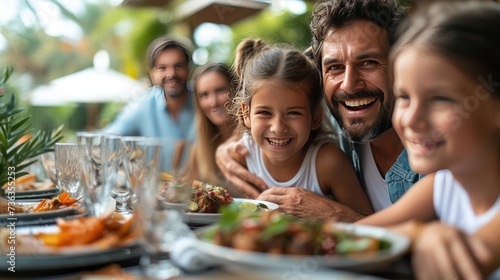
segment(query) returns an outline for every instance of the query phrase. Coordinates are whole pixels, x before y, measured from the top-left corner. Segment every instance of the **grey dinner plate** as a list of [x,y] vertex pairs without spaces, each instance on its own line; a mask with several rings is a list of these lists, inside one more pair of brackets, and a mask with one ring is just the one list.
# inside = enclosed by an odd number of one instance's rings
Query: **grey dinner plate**
[[[34,225],[39,224],[50,223],[54,223],[57,218],[64,218],[81,215],[80,211],[79,211],[82,207],[81,203],[75,202],[81,204],[77,207],[70,207],[61,209],[42,212],[32,213],[16,213],[12,215],[9,213],[4,213],[0,214],[0,226],[5,226],[13,223],[17,226]],[[39,200],[16,200],[16,205],[23,206],[30,206],[35,207],[42,200],[38,199]]]
[[56,196],[60,192],[59,188],[51,188],[53,189],[38,190],[24,191],[20,192],[16,192],[16,200],[19,199],[23,200],[30,199],[35,199],[50,198]]
[[[86,252],[82,252],[55,254],[25,255],[16,255],[15,265],[16,275],[30,276],[53,275],[69,273],[78,271],[89,270],[112,263],[118,263],[125,266],[137,265],[141,255],[142,249],[136,242],[134,244],[120,248],[116,248]],[[9,275],[14,275],[7,269],[11,266],[6,262],[0,262],[0,278]]]

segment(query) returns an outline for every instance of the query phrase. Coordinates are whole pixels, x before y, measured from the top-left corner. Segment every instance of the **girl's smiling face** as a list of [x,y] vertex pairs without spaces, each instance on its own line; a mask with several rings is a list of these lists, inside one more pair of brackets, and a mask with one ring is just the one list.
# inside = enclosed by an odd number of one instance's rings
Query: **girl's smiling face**
[[320,115],[319,117],[312,113],[307,92],[304,87],[290,88],[278,83],[270,81],[265,81],[253,95],[249,107],[242,103],[243,112],[246,112],[244,119],[244,123],[251,131],[252,137],[262,150],[265,155],[264,158],[273,162],[286,161],[293,159],[301,161],[305,153],[300,153],[310,137],[311,130],[318,128],[320,125]]
[[473,80],[447,60],[441,56],[429,51],[411,47],[399,53],[394,62],[394,92],[396,99],[393,116],[393,125],[407,150],[411,167],[416,173],[427,174],[442,169],[450,169],[454,172],[469,171],[491,152],[492,145],[497,146],[497,139],[499,107],[498,103],[480,83],[479,80]]

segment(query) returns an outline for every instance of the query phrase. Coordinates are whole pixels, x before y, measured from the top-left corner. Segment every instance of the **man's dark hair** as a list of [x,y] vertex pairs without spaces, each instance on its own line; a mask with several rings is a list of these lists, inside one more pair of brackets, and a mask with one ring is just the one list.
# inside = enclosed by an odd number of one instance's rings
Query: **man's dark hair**
[[312,17],[310,27],[312,35],[312,53],[317,64],[321,69],[321,54],[322,44],[326,37],[328,31],[331,29],[341,28],[357,20],[366,20],[374,23],[386,30],[390,41],[389,44],[392,45],[395,41],[394,36],[395,30],[400,21],[405,17],[405,13],[395,5],[394,0],[320,0],[315,5],[312,12]]
[[189,66],[190,60],[190,53],[186,47],[178,41],[167,37],[161,37],[156,39],[149,45],[147,50],[146,55],[148,66],[150,72],[154,67],[155,61],[158,55],[163,51],[169,49],[177,49],[183,52],[184,56],[185,56],[186,62]]

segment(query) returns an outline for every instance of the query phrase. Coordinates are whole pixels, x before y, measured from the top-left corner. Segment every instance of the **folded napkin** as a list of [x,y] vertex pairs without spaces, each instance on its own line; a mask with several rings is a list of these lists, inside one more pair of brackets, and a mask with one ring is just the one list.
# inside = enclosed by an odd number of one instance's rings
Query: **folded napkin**
[[212,257],[200,251],[197,247],[197,242],[196,237],[192,236],[184,237],[179,238],[171,248],[170,257],[173,262],[186,271],[191,272],[195,272],[200,271],[217,266],[219,263]]

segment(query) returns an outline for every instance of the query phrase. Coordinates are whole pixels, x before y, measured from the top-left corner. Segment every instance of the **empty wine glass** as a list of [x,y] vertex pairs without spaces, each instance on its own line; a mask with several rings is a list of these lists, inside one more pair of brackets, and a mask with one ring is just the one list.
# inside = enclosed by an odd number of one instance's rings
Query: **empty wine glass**
[[57,185],[56,169],[55,164],[55,153],[53,152],[47,152],[45,153],[40,155],[40,161],[44,171],[45,176],[50,179],[53,183]]
[[173,178],[169,187],[164,203],[166,207],[158,208],[158,193],[161,187],[159,180],[159,170],[160,152],[162,144],[154,139],[147,139],[139,142],[140,152],[136,158],[138,171],[137,184],[138,207],[136,211],[140,225],[144,253],[140,261],[140,265],[146,277],[165,279],[182,274],[181,270],[169,260],[168,254],[172,245],[179,236],[180,229],[184,226],[183,217],[186,206],[191,190],[190,186],[192,182],[187,182],[188,178],[184,177]]
[[117,203],[116,206],[116,212],[126,216],[131,214],[130,209],[131,209],[130,202],[135,200],[135,186],[137,173],[136,162],[136,158],[140,150],[137,143],[147,138],[143,137],[137,136],[121,136],[122,149],[120,165],[118,169],[118,177],[116,183],[112,189],[112,193]]
[[111,197],[116,200],[116,205],[115,212],[120,214],[123,216],[127,216],[131,214],[128,206],[128,202],[132,186],[126,165],[124,163],[123,158],[123,154],[121,157],[120,162],[118,166],[118,170],[116,175],[116,179],[113,183],[111,190]]
[[81,131],[77,133],[77,143],[84,145],[85,152],[84,150],[85,155],[89,157],[88,160],[90,161],[83,167],[88,169],[87,174],[90,186],[94,188],[100,185],[101,161],[100,157],[101,149],[101,141],[105,135],[97,132],[91,132]]
[[[80,156],[83,166],[81,172],[85,193],[85,203],[91,216],[102,216],[106,211],[106,207],[110,198],[111,190],[117,180],[118,174],[118,168],[120,161],[122,150],[122,146],[120,136],[116,135],[95,135],[92,137],[99,137],[100,141],[100,145],[90,144],[82,140],[83,144],[79,144],[80,150]],[[87,137],[86,140],[91,141]]]
[[81,178],[79,174],[79,170],[81,169],[81,163],[79,159],[79,151],[77,143],[55,143],[54,149],[55,161],[56,176],[57,184],[61,192],[65,192],[69,193],[71,197],[78,198],[82,195],[82,191]]

